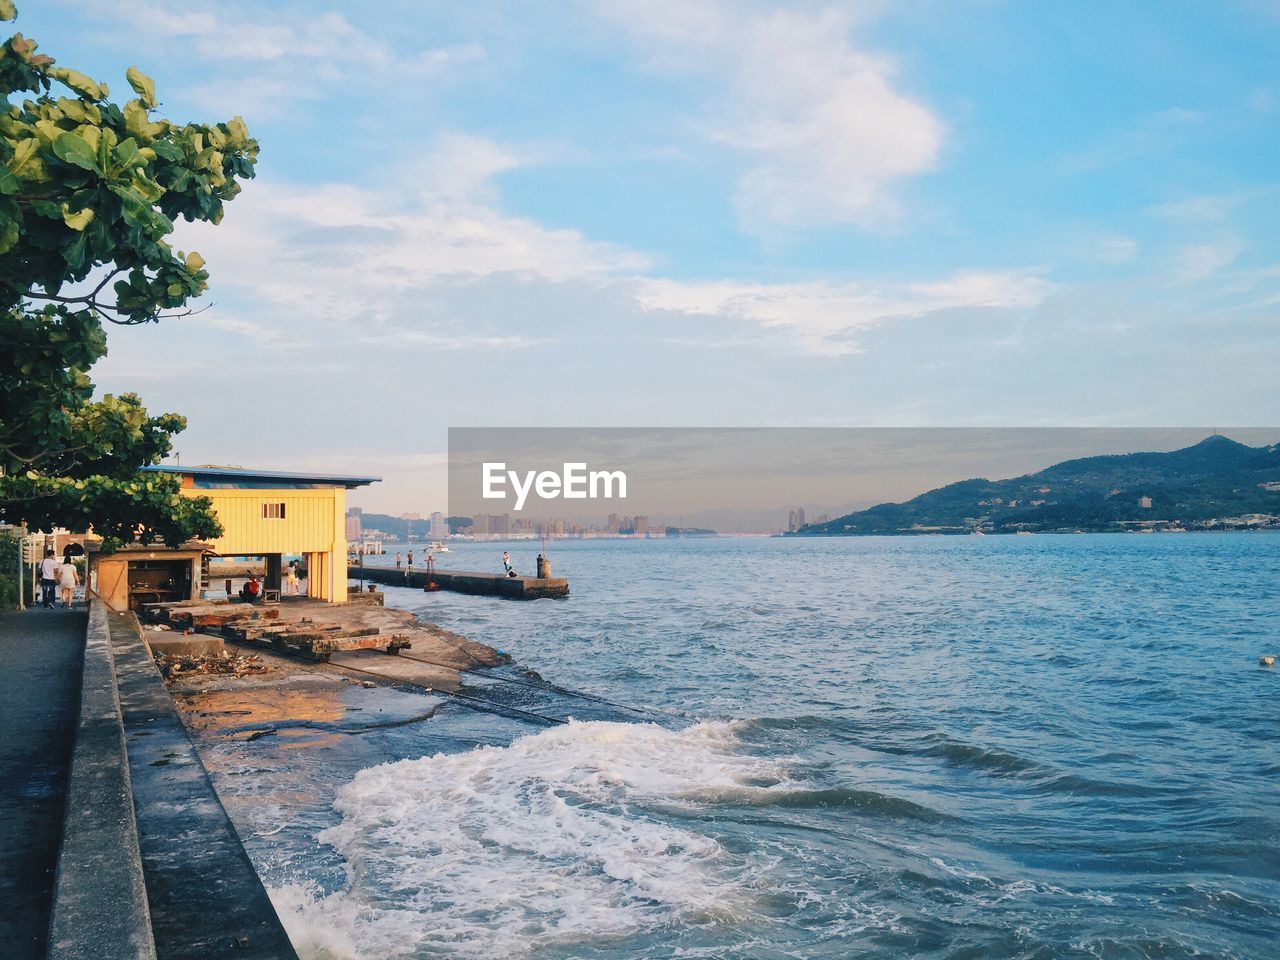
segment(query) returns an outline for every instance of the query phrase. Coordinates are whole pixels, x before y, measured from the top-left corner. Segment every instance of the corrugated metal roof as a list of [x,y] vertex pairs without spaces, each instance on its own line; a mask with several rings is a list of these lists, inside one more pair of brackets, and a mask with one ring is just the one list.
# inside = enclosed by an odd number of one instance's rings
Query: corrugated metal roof
[[230,485],[238,481],[259,484],[273,482],[285,484],[306,484],[342,486],[349,489],[381,481],[381,477],[320,474],[303,473],[273,470],[223,467],[186,467],[169,465],[145,466],[144,472],[151,472],[191,476],[197,480],[218,481]]

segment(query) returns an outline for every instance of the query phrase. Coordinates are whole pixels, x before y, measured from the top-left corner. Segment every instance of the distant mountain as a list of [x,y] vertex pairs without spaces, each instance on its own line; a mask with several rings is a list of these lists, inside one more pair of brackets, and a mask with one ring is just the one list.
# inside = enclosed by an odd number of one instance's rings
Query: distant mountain
[[392,542],[405,542],[411,538],[415,540],[429,540],[430,521],[421,519],[411,521],[389,515],[365,512],[361,518],[362,529],[366,531],[375,530],[387,535]]
[[902,503],[885,503],[802,529],[795,535],[896,535],[981,532],[996,533],[1177,528],[1196,529],[1280,526],[1280,445],[1253,448],[1216,434],[1188,448],[1166,453],[1149,452],[1091,457],[1062,462],[1033,474],[1006,480],[971,479],[940,487]]

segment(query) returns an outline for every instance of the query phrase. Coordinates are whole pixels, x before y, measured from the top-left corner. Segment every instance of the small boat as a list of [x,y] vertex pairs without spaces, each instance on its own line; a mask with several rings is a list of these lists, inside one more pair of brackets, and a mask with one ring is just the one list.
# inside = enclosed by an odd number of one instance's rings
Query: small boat
[[440,541],[431,541],[428,545],[428,551],[434,554],[439,553],[451,552],[450,548],[447,545]]

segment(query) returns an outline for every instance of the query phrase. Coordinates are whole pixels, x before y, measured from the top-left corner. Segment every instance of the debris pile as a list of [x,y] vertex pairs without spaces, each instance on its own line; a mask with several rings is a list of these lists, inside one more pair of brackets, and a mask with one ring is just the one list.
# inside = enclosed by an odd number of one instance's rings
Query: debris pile
[[238,677],[269,672],[271,668],[264,664],[261,657],[255,654],[242,654],[224,650],[218,653],[199,656],[183,655],[153,654],[158,668],[166,683],[185,677],[221,675]]
[[184,633],[205,633],[240,642],[266,642],[277,648],[304,655],[320,662],[328,662],[332,653],[368,649],[381,649],[390,655],[412,647],[406,634],[383,634],[380,627],[344,628],[341,624],[317,623],[307,616],[298,621],[282,619],[279,608],[215,601],[178,601],[143,605],[140,619],[146,621],[145,629],[167,628]]
[[250,621],[274,621],[280,619],[279,607],[260,606],[249,604],[233,604],[224,602],[178,601],[167,603],[146,604],[142,607],[140,619],[149,623],[165,625],[178,630],[190,629],[197,631],[212,629],[217,630],[229,624]]

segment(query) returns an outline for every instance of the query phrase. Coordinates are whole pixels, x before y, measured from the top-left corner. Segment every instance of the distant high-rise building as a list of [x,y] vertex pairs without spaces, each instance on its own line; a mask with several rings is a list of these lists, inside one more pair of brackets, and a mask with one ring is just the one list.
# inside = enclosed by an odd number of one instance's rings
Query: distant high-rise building
[[796,512],[797,528],[798,529],[806,525],[806,517],[804,507],[799,507]]
[[793,532],[798,528],[796,510],[790,509],[788,516],[788,522],[787,529],[789,532]]
[[1141,496],[1138,501],[1138,505],[1140,509],[1151,509],[1153,504],[1152,498],[1148,496]]
[[633,533],[637,536],[643,536],[648,532],[649,524],[649,517],[638,515],[633,518],[632,526]]
[[345,537],[348,542],[359,542],[362,537],[362,517],[359,512],[353,513],[349,510],[345,520]]
[[448,527],[445,521],[444,516],[441,512],[437,511],[430,514],[430,536],[434,539],[443,539],[449,534]]

